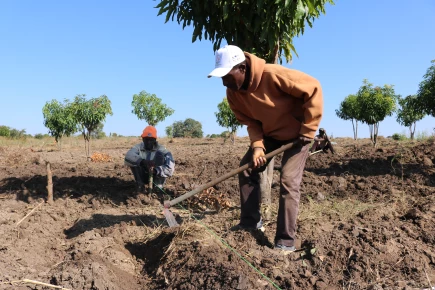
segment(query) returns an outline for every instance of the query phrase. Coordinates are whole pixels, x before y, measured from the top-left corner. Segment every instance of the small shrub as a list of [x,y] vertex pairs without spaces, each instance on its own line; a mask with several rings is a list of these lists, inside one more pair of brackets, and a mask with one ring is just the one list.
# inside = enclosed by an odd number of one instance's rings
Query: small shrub
[[26,139],[27,136],[26,131],[25,129],[21,130],[13,129],[10,130],[10,136],[8,136],[12,139]]
[[35,134],[34,137],[36,139],[42,139],[47,137],[51,137],[47,134],[43,134],[39,133],[37,134]]
[[406,136],[403,134],[395,133],[392,135],[392,139],[394,140],[401,141],[406,140]]
[[6,126],[2,125],[4,126],[0,126],[0,136],[7,137],[11,136],[10,135],[10,128]]

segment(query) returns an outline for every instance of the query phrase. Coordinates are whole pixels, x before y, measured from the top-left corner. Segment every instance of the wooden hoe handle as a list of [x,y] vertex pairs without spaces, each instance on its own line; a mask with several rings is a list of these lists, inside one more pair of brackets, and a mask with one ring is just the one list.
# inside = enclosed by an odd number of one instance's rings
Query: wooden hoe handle
[[[168,200],[164,202],[164,208],[168,208],[188,198],[201,192],[206,189],[215,185],[241,172],[253,166],[253,162],[252,161],[214,180],[180,196],[172,200]],[[293,147],[297,143],[293,142],[285,145],[265,155],[265,159],[269,159]]]

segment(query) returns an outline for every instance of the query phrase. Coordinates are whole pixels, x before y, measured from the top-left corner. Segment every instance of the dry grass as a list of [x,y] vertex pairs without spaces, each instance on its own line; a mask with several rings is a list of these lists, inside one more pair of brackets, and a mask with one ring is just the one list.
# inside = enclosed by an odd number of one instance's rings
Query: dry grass
[[342,220],[348,220],[355,217],[360,213],[375,208],[382,208],[386,205],[381,203],[376,204],[370,203],[366,203],[356,200],[348,199],[340,201],[333,201],[325,200],[320,202],[316,202],[310,198],[309,199],[308,203],[301,203],[300,207],[299,220],[311,220],[321,222],[325,216],[338,216]]

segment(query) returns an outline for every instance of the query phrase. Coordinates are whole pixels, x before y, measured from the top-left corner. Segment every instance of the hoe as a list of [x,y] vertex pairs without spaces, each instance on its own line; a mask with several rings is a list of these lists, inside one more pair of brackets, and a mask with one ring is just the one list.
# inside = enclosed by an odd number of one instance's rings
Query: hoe
[[[164,205],[163,213],[170,227],[173,227],[178,225],[173,214],[169,209],[170,207],[183,201],[186,199],[191,197],[233,176],[253,166],[253,162],[250,162],[214,180],[180,196],[172,200],[165,200]],[[268,160],[276,155],[285,151],[293,147],[297,143],[289,143],[267,154],[266,154],[265,158]]]

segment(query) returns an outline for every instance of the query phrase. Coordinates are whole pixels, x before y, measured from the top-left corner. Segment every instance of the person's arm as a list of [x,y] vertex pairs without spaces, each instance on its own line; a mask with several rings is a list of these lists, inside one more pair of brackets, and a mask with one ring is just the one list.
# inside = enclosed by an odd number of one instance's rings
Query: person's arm
[[[164,160],[163,165],[155,167],[155,172],[156,176],[167,178],[173,175],[175,168],[175,163],[172,155],[170,151],[164,150],[160,151],[160,150],[155,154],[158,155],[164,155],[161,157],[165,159]],[[158,157],[156,156],[156,158],[160,158]]]
[[125,165],[132,167],[139,167],[142,160],[141,156],[140,155],[140,144],[138,144],[133,147],[126,153],[124,161]]
[[238,121],[242,124],[247,126],[248,134],[250,138],[252,148],[262,148],[264,151],[265,149],[263,141],[263,136],[262,123],[257,120],[251,118],[242,113],[231,100],[231,93],[227,88],[227,98],[229,105],[235,116]]
[[314,138],[314,141],[316,141],[320,142],[324,140],[324,138],[323,138],[318,135],[317,134]]
[[325,144],[329,145],[329,148],[332,154],[335,154],[335,151],[331,142],[328,136],[325,134],[325,139],[326,137],[327,143]]

